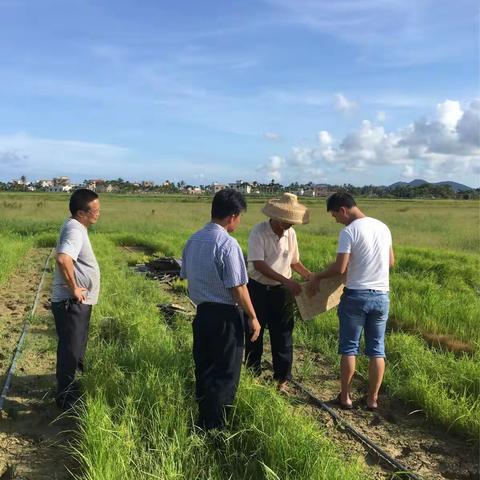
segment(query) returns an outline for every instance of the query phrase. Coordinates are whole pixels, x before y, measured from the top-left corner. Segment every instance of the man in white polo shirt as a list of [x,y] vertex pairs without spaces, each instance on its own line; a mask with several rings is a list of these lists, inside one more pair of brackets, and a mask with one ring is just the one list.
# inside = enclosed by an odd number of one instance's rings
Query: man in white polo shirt
[[293,348],[292,335],[294,323],[292,304],[292,295],[298,295],[301,291],[301,285],[292,279],[292,270],[309,280],[311,273],[300,261],[296,235],[293,224],[308,224],[309,217],[307,208],[299,203],[296,196],[286,192],[280,199],[268,201],[262,210],[270,219],[255,226],[249,236],[248,257],[248,269],[249,277],[248,288],[253,305],[262,328],[259,338],[253,343],[247,336],[245,350],[247,367],[257,374],[261,371],[261,358],[263,351],[263,335],[265,327],[269,329],[271,344],[274,375],[279,391],[286,392],[288,381],[291,377],[291,372],[293,357]]
[[367,398],[367,409],[374,410],[378,407],[378,394],[383,378],[385,367],[384,339],[389,309],[389,270],[394,264],[391,233],[388,227],[380,221],[363,214],[356,204],[352,196],[346,193],[335,193],[327,199],[327,210],[337,221],[345,226],[340,233],[336,261],[320,273],[316,273],[306,293],[312,294],[317,290],[321,280],[347,272],[347,282],[338,309],[338,315],[340,323],[339,336],[339,354],[341,354],[341,392],[339,398],[340,406],[344,409],[352,409],[352,403],[350,390],[356,364],[356,357],[359,353],[359,344],[362,331],[365,337],[365,353],[369,358],[369,388]]

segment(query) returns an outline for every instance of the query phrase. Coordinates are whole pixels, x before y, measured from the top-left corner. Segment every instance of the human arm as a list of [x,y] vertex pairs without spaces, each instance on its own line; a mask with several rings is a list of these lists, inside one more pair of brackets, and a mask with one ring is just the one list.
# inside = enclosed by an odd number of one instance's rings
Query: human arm
[[325,269],[323,271],[313,274],[313,279],[307,287],[307,296],[313,296],[318,289],[321,280],[324,279],[334,277],[339,275],[343,275],[347,270],[350,257],[350,253],[337,253],[336,260]]
[[256,314],[250,298],[250,296],[246,285],[240,285],[231,288],[232,295],[234,299],[242,308],[249,318],[249,322],[250,332],[252,335],[250,339],[252,342],[256,341],[260,333],[261,327],[256,316]]
[[389,267],[392,268],[395,264],[395,258],[392,246],[390,246],[389,255]]
[[287,288],[289,289],[292,294],[296,296],[301,293],[302,288],[300,284],[293,280],[289,279],[275,271],[263,260],[254,260],[253,263],[255,270],[256,270],[265,276],[271,279],[279,282]]
[[310,270],[305,267],[301,261],[296,262],[298,263],[293,263],[291,266],[292,270],[301,275],[305,280],[309,280],[313,279],[313,275],[314,275]]
[[62,253],[58,253],[56,257],[56,262],[58,267],[61,274],[65,280],[76,301],[82,303],[86,300],[86,295],[87,289],[77,285],[74,272],[74,262],[72,258],[68,254]]

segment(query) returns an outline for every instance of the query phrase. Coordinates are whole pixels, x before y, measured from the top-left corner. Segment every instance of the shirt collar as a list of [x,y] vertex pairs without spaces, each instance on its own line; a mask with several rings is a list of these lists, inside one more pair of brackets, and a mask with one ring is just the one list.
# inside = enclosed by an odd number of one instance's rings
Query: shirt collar
[[268,233],[272,235],[278,239],[288,236],[288,230],[284,230],[281,237],[278,236],[273,230],[271,226],[271,224],[269,220],[267,220],[267,229]]
[[225,232],[226,232],[226,229],[220,225],[216,223],[212,222],[208,222],[205,226],[204,228],[210,230],[219,230]]

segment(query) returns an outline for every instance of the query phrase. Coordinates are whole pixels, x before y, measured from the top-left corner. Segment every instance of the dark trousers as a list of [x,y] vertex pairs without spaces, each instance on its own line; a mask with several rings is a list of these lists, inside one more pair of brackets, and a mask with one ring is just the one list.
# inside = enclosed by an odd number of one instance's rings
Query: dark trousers
[[199,407],[199,418],[198,425],[203,429],[222,428],[225,424],[227,411],[233,404],[239,382],[244,344],[244,333],[242,316],[237,306],[207,302],[198,305],[196,315],[193,322],[193,355],[195,363],[196,395]]
[[75,374],[77,369],[83,371],[83,365],[88,337],[89,324],[92,310],[92,306],[78,303],[73,300],[67,300],[65,301],[52,303],[52,311],[55,321],[57,335],[58,339],[57,352],[56,374],[57,382],[57,399],[63,404],[75,400],[79,390],[74,386]]
[[[266,326],[269,328],[273,366],[275,380],[282,381],[290,379],[293,359],[293,344],[292,335],[294,324],[292,297],[287,288],[283,286],[267,286],[249,278],[248,289],[257,317],[262,328],[259,338],[254,342],[249,341],[248,327],[246,327],[246,338],[245,347],[246,365],[255,373],[261,373],[261,359],[263,351],[263,337]],[[245,323],[249,318],[245,317]]]

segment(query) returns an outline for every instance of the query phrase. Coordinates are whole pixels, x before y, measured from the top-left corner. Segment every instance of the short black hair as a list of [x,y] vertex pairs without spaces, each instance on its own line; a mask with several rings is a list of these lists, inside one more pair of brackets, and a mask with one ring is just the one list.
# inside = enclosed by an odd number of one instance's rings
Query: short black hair
[[98,198],[98,194],[92,190],[81,188],[82,189],[75,190],[73,194],[71,195],[69,203],[69,209],[72,215],[75,216],[79,210],[88,211],[88,207],[89,203]]
[[231,215],[238,215],[247,209],[247,205],[244,196],[238,191],[234,189],[223,189],[216,193],[212,201],[211,216],[213,218],[221,220]]
[[337,192],[328,197],[327,202],[327,212],[332,212],[330,211],[338,212],[342,206],[349,209],[357,205],[354,199],[350,194],[346,193],[339,193]]

